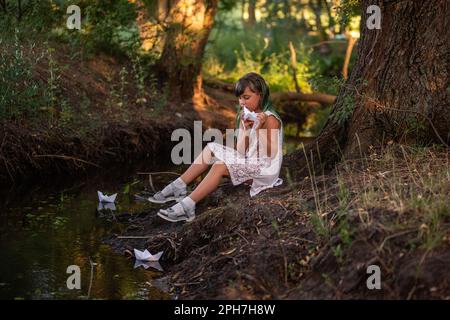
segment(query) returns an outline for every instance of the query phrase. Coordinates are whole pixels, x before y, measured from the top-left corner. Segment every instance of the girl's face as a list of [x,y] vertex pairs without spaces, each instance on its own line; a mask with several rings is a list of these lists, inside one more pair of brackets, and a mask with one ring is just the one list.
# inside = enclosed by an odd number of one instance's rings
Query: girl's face
[[261,96],[257,93],[252,91],[249,87],[246,87],[243,93],[239,98],[239,102],[240,106],[244,106],[251,111],[259,112],[260,110],[260,100]]

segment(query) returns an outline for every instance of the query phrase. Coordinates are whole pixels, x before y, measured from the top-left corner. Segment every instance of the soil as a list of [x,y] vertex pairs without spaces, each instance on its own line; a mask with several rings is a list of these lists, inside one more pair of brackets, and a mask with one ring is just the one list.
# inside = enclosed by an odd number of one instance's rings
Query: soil
[[[169,154],[173,144],[170,140],[172,131],[178,128],[185,128],[192,132],[194,120],[201,120],[204,128],[217,128],[221,130],[232,126],[235,112],[232,95],[228,94],[228,100],[217,102],[213,97],[218,94],[218,90],[205,88],[211,95],[208,99],[208,104],[191,101],[180,104],[166,103],[157,109],[152,101],[142,104],[136,103],[138,95],[130,74],[125,82],[128,104],[125,110],[115,105],[109,105],[121,84],[120,71],[124,68],[131,71],[130,62],[100,54],[90,58],[74,58],[67,60],[70,56],[70,48],[59,44],[57,49],[53,54],[53,58],[62,69],[58,84],[58,95],[66,100],[73,109],[73,114],[80,115],[72,124],[66,125],[46,120],[54,113],[59,114],[61,110],[43,110],[43,119],[4,121],[0,122],[0,186],[7,186],[13,183],[31,182],[53,174],[77,176],[81,172],[101,169],[115,163],[136,162],[145,159],[150,163],[162,161],[161,154]],[[35,78],[44,81],[48,78],[48,60],[41,59],[35,67]],[[83,101],[88,101],[88,110],[83,110]],[[29,55],[37,55],[36,48]]]
[[[314,197],[310,191],[310,182],[306,179],[293,185],[284,185],[264,192],[250,199],[248,186],[231,186],[229,182],[215,191],[196,208],[197,218],[189,223],[170,223],[159,218],[153,209],[134,216],[124,216],[123,221],[128,224],[128,229],[122,235],[114,235],[105,241],[122,254],[133,248],[148,248],[151,252],[164,250],[162,263],[171,280],[171,293],[182,299],[450,299],[450,293],[450,241],[431,251],[411,246],[417,235],[417,230],[398,230],[386,228],[405,216],[385,208],[372,208],[368,213],[374,220],[369,224],[363,223],[358,213],[348,212],[348,227],[353,231],[352,242],[348,243],[334,230],[327,239],[318,235],[313,225],[308,209],[314,208]],[[381,270],[381,290],[369,290],[366,284],[369,275],[366,268],[371,265],[379,265]],[[337,183],[330,172],[325,176],[329,184]],[[341,253],[337,255],[337,248],[341,248]]]

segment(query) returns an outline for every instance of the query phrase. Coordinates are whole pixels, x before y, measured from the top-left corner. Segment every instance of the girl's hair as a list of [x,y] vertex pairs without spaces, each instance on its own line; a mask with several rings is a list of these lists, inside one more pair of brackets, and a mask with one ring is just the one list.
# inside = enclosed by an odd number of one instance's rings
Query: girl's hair
[[236,82],[235,88],[234,92],[236,97],[238,97],[243,94],[246,88],[249,87],[251,91],[261,94],[262,96],[269,95],[269,88],[266,82],[262,76],[254,72],[252,72],[245,75]]

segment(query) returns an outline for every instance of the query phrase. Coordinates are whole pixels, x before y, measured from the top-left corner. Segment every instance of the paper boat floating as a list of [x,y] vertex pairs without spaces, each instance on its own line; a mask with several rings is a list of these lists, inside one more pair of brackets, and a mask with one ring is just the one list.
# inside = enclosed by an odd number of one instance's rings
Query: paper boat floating
[[114,194],[110,196],[104,195],[101,191],[97,191],[99,200],[99,202],[104,203],[114,203],[117,195],[117,193]]
[[134,268],[137,268],[141,266],[147,269],[150,267],[162,272],[164,271],[160,263],[156,261],[148,261],[136,260],[134,266]]
[[110,210],[115,211],[116,209],[115,203],[101,202],[99,202],[97,209],[98,211],[103,210]]
[[163,251],[156,253],[158,254],[152,255],[147,249],[143,251],[142,251],[135,249],[134,248],[134,253],[136,260],[153,262],[157,262],[159,260],[163,253]]

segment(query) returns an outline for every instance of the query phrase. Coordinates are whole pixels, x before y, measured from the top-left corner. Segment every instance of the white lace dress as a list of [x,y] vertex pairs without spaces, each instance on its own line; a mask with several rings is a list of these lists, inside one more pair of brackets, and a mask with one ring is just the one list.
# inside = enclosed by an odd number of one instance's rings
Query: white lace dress
[[[244,155],[238,151],[232,148],[213,142],[207,144],[214,155],[213,161],[221,161],[225,163],[229,172],[233,185],[238,185],[248,180],[252,180],[250,192],[250,196],[253,197],[263,190],[281,185],[283,181],[279,177],[283,155],[282,151],[283,129],[281,125],[281,129],[273,131],[279,142],[275,145],[271,145],[272,148],[276,148],[272,157],[263,154],[259,149],[259,143],[255,129],[251,130],[249,136],[249,145],[247,153]],[[264,112],[269,116],[273,114],[269,111]],[[239,134],[243,134],[242,130],[239,130]]]

